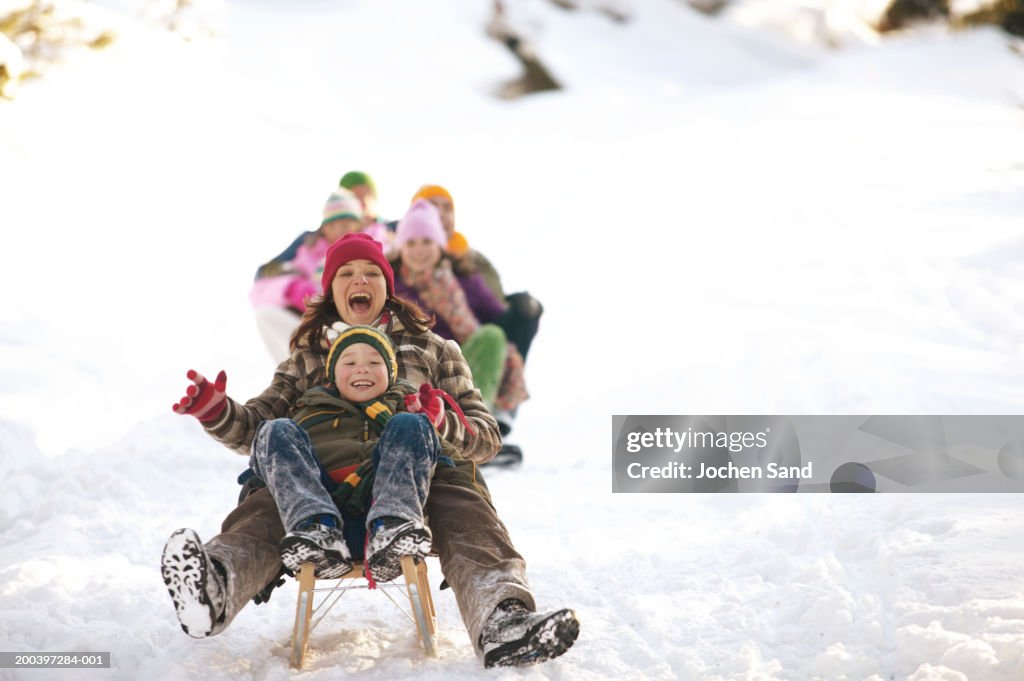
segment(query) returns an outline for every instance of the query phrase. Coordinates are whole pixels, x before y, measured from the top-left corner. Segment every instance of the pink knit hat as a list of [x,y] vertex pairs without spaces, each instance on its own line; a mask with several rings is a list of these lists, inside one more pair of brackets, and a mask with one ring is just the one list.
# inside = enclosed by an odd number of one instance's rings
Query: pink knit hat
[[394,248],[400,248],[409,240],[419,237],[424,237],[436,242],[443,249],[447,243],[447,237],[441,221],[440,214],[435,206],[425,199],[419,199],[412,204],[403,218],[399,221],[396,231],[394,243]]

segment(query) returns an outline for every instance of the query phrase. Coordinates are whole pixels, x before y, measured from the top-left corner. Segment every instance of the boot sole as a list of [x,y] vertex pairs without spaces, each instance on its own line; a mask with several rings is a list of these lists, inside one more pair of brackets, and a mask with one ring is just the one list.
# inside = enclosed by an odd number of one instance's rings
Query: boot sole
[[485,668],[500,666],[526,666],[546,661],[564,654],[576,641],[579,631],[579,623],[574,611],[564,608],[530,628],[521,639],[504,644],[489,651],[484,656]]
[[184,632],[194,638],[203,638],[210,635],[218,618],[218,613],[207,592],[209,581],[209,568],[202,544],[194,530],[182,529],[173,533],[164,548],[161,560],[161,574],[174,604],[178,619]]
[[392,581],[402,574],[401,561],[401,556],[410,555],[417,559],[425,558],[429,553],[431,546],[431,536],[428,530],[424,528],[413,528],[407,532],[396,535],[384,548],[376,551],[368,558],[367,562],[374,581],[383,583]]
[[286,568],[293,576],[298,573],[300,566],[304,563],[315,563],[315,577],[322,579],[335,579],[343,576],[353,570],[353,564],[339,552],[325,550],[310,540],[300,537],[286,537],[280,544],[280,558]]

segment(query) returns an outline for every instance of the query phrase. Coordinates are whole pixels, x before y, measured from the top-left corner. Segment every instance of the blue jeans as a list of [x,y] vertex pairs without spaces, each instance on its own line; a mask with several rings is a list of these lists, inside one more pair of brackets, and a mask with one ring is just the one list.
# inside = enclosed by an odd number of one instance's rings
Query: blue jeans
[[426,502],[431,479],[441,448],[437,433],[425,416],[418,414],[398,413],[389,421],[374,449],[372,458],[375,469],[373,489],[373,500],[367,516],[367,524],[378,518],[395,517],[423,523],[423,508]]
[[[327,480],[317,459],[307,432],[290,419],[274,419],[262,423],[257,430],[251,449],[250,469],[265,482],[275,500],[285,531],[292,531],[304,520],[315,515],[330,515],[342,526],[340,514],[325,484]],[[441,448],[436,432],[423,415],[399,413],[390,420],[373,451],[372,459],[376,470],[373,487],[373,500],[366,522],[387,516],[423,522],[423,510],[433,470]]]

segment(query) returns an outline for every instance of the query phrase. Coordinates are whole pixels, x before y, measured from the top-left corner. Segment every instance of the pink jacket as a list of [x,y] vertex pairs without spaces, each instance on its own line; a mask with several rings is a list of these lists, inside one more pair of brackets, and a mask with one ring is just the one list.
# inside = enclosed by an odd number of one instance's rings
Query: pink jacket
[[[313,286],[304,285],[303,289],[310,295],[322,295],[321,281],[328,245],[324,237],[317,237],[313,243],[304,242],[297,249],[294,257],[290,261],[273,263],[280,274],[256,279],[249,297],[254,307],[279,307],[297,309],[295,301],[290,299],[288,294],[295,282],[304,280],[310,282]],[[376,222],[365,227],[362,231],[381,243],[387,249],[389,232],[384,224]]]
[[320,282],[328,245],[326,239],[319,237],[312,244],[304,243],[298,249],[294,258],[281,266],[285,273],[279,275],[257,279],[254,284],[249,297],[254,307],[272,306],[277,307],[294,307],[287,294],[293,283],[304,279],[312,284],[311,292],[321,295]]

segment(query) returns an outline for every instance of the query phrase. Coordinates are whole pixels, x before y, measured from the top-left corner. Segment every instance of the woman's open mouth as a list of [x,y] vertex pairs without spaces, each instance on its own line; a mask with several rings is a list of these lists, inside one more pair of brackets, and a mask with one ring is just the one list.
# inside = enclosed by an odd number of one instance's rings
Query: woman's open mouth
[[365,313],[371,311],[372,299],[368,293],[355,293],[348,298],[348,307],[357,313]]

